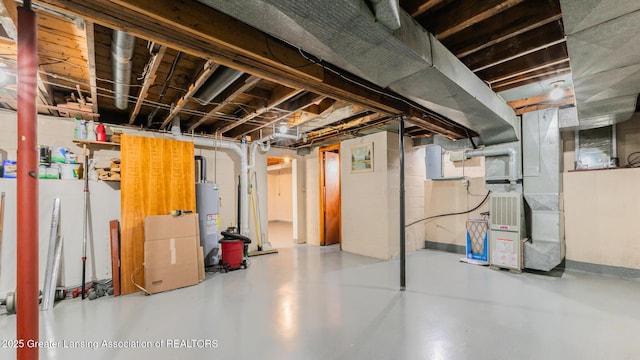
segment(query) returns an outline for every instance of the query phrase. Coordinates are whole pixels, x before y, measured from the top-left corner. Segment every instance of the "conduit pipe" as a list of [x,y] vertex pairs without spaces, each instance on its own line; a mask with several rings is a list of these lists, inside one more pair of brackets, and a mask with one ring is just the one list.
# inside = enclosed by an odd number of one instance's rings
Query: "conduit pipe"
[[505,156],[509,156],[509,180],[512,185],[516,184],[519,178],[518,173],[518,159],[517,152],[512,148],[508,147],[496,146],[486,148],[471,150],[465,150],[464,154],[466,159],[477,157],[486,157]]
[[37,18],[31,7],[31,1],[25,1],[22,7],[18,7],[18,95],[17,121],[18,125],[17,142],[17,211],[17,247],[16,340],[24,346],[17,346],[17,360],[38,359],[38,346],[27,346],[31,343],[37,343],[39,338],[39,265],[38,220],[39,216],[38,203],[38,164],[36,90],[38,61],[37,50]]
[[240,185],[241,189],[240,196],[241,211],[240,220],[242,228],[240,230],[242,235],[249,236],[249,230],[248,221],[249,213],[248,190],[248,147],[246,142],[238,143],[226,140],[186,136],[182,134],[179,126],[174,122],[171,130],[173,137],[177,140],[191,142],[198,146],[202,147],[229,150],[233,151],[240,159],[241,168],[240,173]]

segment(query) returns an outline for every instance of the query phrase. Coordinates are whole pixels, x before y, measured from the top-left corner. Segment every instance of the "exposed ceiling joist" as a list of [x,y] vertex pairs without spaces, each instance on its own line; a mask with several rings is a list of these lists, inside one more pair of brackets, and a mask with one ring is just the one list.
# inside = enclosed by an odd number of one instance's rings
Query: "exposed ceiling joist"
[[92,109],[93,113],[99,113],[97,89],[96,61],[95,58],[95,45],[94,24],[87,20],[84,24],[86,40],[87,54],[87,59],[89,74],[89,81],[92,103]]
[[418,17],[429,10],[451,1],[452,0],[432,0],[428,1],[420,0],[415,0],[411,1],[403,1],[402,5],[409,14],[414,18]]
[[307,141],[311,141],[316,140],[322,137],[327,135],[339,133],[344,131],[385,117],[386,118],[388,116],[378,113],[373,113],[375,114],[370,114],[359,117],[347,122],[326,128],[311,132],[307,134]]
[[281,110],[286,112],[286,114],[278,117],[275,119],[270,121],[263,125],[261,125],[248,131],[243,132],[240,136],[253,132],[272,125],[282,121],[293,114],[307,107],[316,102],[320,101],[324,96],[309,92],[297,98],[278,107],[280,111]]
[[[510,101],[506,103],[515,110],[524,107],[534,105],[540,103],[553,103],[553,101],[549,98],[549,94],[540,95],[528,98]],[[568,89],[563,92],[561,99],[574,96],[574,93],[572,89]]]
[[490,19],[473,25],[447,38],[442,42],[458,57],[464,57],[493,45],[527,32],[541,26],[561,19],[561,10],[556,0],[541,0],[542,4],[535,2],[528,1],[516,6],[510,8],[501,13],[499,17],[500,21]]
[[565,41],[565,36],[560,23],[556,21],[542,26],[527,32],[516,38],[511,38],[486,48],[481,52],[473,53],[460,59],[470,69],[475,72],[521,57]]
[[143,103],[147,96],[150,86],[154,84],[156,79],[156,73],[158,69],[161,64],[167,49],[167,45],[161,45],[157,53],[153,55],[151,59],[145,74],[142,87],[138,95],[136,103],[134,108],[130,115],[129,124],[133,124],[141,108]]
[[161,129],[166,127],[169,122],[185,107],[188,102],[196,93],[200,88],[209,78],[213,73],[219,66],[219,65],[211,61],[209,61],[204,65],[203,70],[193,84],[190,85],[188,90],[186,94],[182,96],[180,100],[174,105],[166,118],[165,118],[160,127]]
[[263,106],[258,108],[252,112],[246,115],[242,118],[227,125],[217,130],[216,132],[223,134],[255,118],[263,114],[273,108],[279,105],[285,101],[299,94],[305,90],[301,89],[293,89],[283,86],[278,86],[274,91],[271,98],[267,104]]
[[[8,36],[15,42],[17,42],[17,12],[15,2],[8,0],[2,0],[0,3],[0,21]],[[42,108],[52,109],[53,103],[49,95],[50,91],[50,86],[48,85],[48,81],[43,81],[43,75],[39,73],[37,75],[37,88],[38,90],[37,99],[41,103],[37,106],[43,105],[47,105]]]
[[[491,83],[502,81],[506,79],[516,77],[526,73],[542,69],[546,67],[556,65],[563,62],[568,62],[568,54],[564,43],[560,43],[537,51],[528,56],[514,59],[493,67],[482,70],[477,73],[480,77]],[[514,69],[518,69],[518,72],[514,72]]]
[[210,119],[215,117],[227,104],[227,102],[231,101],[238,96],[252,88],[260,81],[260,78],[248,75],[245,75],[231,85],[213,100],[215,104],[214,108],[198,120],[194,122],[188,127],[188,131],[192,131]]
[[[332,98],[341,100],[387,114],[407,113],[411,109],[429,113],[429,110],[419,105],[403,100],[387,91],[360,79],[352,81],[350,74],[325,71],[323,66],[316,65],[299,50],[222,13],[197,2],[180,2],[178,7],[174,1],[162,0],[155,1],[152,6],[141,0],[127,1],[117,1],[97,0],[89,2],[78,0],[37,0],[51,8],[85,18],[115,29],[124,29],[139,37],[167,45],[171,48],[201,57],[211,59],[220,64],[233,68],[294,88],[304,89]],[[459,136],[464,136],[462,130]]]
[[566,106],[575,106],[575,100],[573,96],[571,96],[552,103],[544,103],[527,106],[520,108],[515,111],[516,115],[520,115],[529,112],[531,112],[551,108]]
[[537,70],[528,72],[514,77],[510,77],[500,81],[491,84],[492,89],[497,92],[511,89],[531,83],[538,82],[557,77],[559,75],[566,74],[571,71],[568,59],[567,61],[563,61],[555,65],[547,66]]
[[428,22],[423,23],[424,27],[434,33],[438,39],[444,39],[462,30],[489,18],[509,8],[519,4],[525,0],[485,0],[476,2],[468,1],[461,2],[455,6],[448,6],[435,13],[433,17],[430,17]]

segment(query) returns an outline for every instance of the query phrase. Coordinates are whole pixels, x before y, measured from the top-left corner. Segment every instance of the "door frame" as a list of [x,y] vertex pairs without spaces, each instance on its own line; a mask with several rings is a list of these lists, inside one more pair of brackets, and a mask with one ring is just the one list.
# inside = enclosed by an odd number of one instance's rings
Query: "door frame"
[[[319,147],[319,217],[320,223],[319,229],[320,237],[319,241],[321,246],[327,245],[325,243],[325,198],[324,194],[325,178],[324,153],[328,152],[332,152],[336,153],[336,149],[340,161],[340,143]],[[339,217],[338,223],[339,231],[339,241],[340,249],[342,249],[342,245],[341,202],[341,187],[340,189],[340,208],[338,209]]]

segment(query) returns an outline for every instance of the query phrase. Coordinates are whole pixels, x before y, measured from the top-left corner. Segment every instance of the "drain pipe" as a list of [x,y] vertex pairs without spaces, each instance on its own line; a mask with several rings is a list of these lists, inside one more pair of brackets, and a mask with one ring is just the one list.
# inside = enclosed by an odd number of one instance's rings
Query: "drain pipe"
[[173,136],[176,140],[191,142],[198,146],[203,147],[221,149],[231,150],[239,156],[241,165],[240,178],[240,186],[242,190],[240,193],[241,215],[241,219],[240,220],[242,228],[240,230],[242,235],[249,236],[248,215],[249,215],[248,190],[248,158],[247,154],[248,150],[248,146],[246,142],[238,143],[226,140],[186,136],[181,133],[179,125],[174,121],[171,131]]
[[17,245],[16,257],[17,261],[16,324],[16,339],[21,346],[16,347],[17,359],[38,359],[38,347],[27,345],[38,343],[39,337],[39,275],[38,208],[38,168],[37,133],[36,84],[38,62],[37,49],[37,18],[31,7],[31,1],[24,1],[22,7],[18,7],[18,65],[17,154],[18,165],[17,170]]
[[516,184],[518,180],[518,159],[517,152],[513,148],[509,147],[500,147],[492,146],[494,147],[480,149],[470,150],[465,150],[464,155],[466,159],[477,157],[486,157],[505,156],[509,156],[509,180],[512,185]]
[[301,139],[301,135],[295,135],[279,133],[274,133],[257,140],[256,140],[251,143],[250,150],[250,161],[247,169],[253,169],[255,166],[255,155],[259,146],[261,152],[265,153],[269,151],[271,146],[270,141],[274,140],[283,139],[288,139],[296,141]]

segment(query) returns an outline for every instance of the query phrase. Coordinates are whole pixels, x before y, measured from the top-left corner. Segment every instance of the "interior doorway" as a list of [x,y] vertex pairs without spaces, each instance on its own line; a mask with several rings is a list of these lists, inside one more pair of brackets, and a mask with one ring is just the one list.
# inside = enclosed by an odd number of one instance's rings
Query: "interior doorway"
[[324,245],[341,244],[341,204],[340,181],[340,152],[339,144],[319,148],[320,170],[320,187],[319,191],[320,195],[320,245]]
[[273,248],[281,248],[294,246],[296,239],[295,233],[297,217],[297,213],[295,205],[297,197],[295,175],[295,159],[291,159],[287,157],[280,158],[276,157],[267,157],[268,217],[268,238]]

